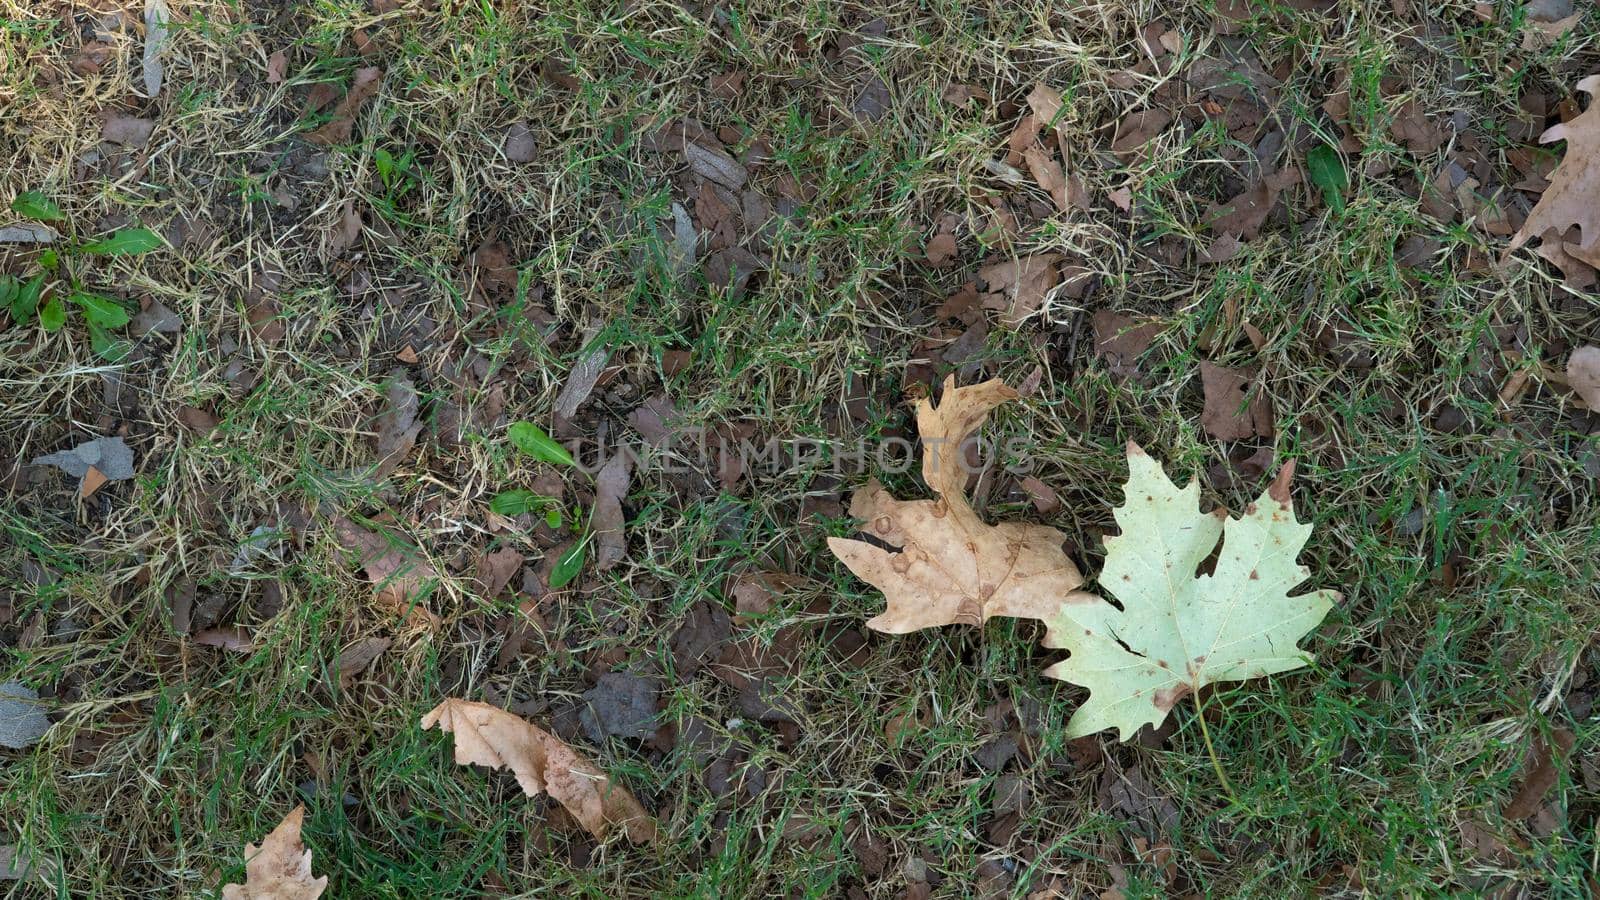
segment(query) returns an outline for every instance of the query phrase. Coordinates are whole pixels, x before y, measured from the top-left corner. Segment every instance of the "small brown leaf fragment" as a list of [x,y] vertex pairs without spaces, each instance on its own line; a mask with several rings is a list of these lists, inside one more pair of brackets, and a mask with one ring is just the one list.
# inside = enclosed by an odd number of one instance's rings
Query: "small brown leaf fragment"
[[743,187],[748,178],[748,171],[721,148],[708,146],[699,142],[689,142],[684,145],[684,154],[692,171],[701,177],[731,190],[736,191]]
[[1559,774],[1559,766],[1570,753],[1575,743],[1575,735],[1567,729],[1560,728],[1553,730],[1548,741],[1543,739],[1538,740],[1530,750],[1527,757],[1523,782],[1517,793],[1504,807],[1503,814],[1506,819],[1513,820],[1525,819],[1539,811],[1546,795],[1556,782]]
[[610,355],[605,345],[596,345],[581,357],[570,371],[556,400],[553,410],[556,418],[570,420],[591,394],[605,370]]
[[376,67],[364,67],[357,70],[349,90],[335,107],[328,122],[305,135],[306,140],[323,146],[346,143],[351,140],[355,119],[365,102],[376,94],[381,82],[382,70]]
[[595,487],[596,493],[591,526],[595,537],[595,567],[597,571],[608,571],[625,557],[627,548],[626,536],[624,532],[625,515],[620,502],[628,493],[631,477],[631,454],[619,452],[613,455],[596,475]]
[[342,651],[335,661],[333,668],[341,691],[348,690],[354,683],[357,677],[363,672],[384,652],[391,646],[392,642],[390,638],[373,636],[361,639]]
[[1037,512],[1041,515],[1049,515],[1061,509],[1061,502],[1056,492],[1041,480],[1033,476],[1024,476],[1019,483],[1020,487],[1027,493]]
[[86,471],[82,478],[80,485],[80,498],[87,499],[109,480],[107,476],[97,468],[91,465]]
[[925,254],[927,262],[930,266],[937,268],[943,267],[956,257],[958,250],[957,241],[954,234],[946,231],[941,231],[930,238],[925,247]]
[[917,406],[918,429],[924,444],[922,473],[938,500],[899,501],[873,479],[852,497],[850,513],[878,543],[830,537],[829,548],[856,575],[884,592],[888,608],[866,625],[885,633],[902,633],[953,623],[977,625],[995,615],[1040,619],[1055,614],[1062,604],[1100,602],[1096,596],[1078,591],[1084,579],[1062,549],[1065,538],[1058,530],[1018,521],[989,526],[981,520],[963,495],[967,474],[962,444],[979,428],[993,407],[1017,395],[999,379],[958,389],[953,376],[947,380],[940,406],[924,398]]
[[1405,102],[1396,113],[1390,128],[1391,133],[1396,140],[1404,143],[1409,151],[1416,155],[1427,155],[1437,150],[1446,140],[1446,133],[1428,118],[1420,103],[1413,99]]
[[197,644],[225,649],[237,652],[252,652],[255,647],[249,631],[244,627],[234,627],[205,629],[194,634],[191,639]]
[[301,831],[305,809],[300,804],[263,840],[260,848],[247,843],[245,847],[246,879],[244,884],[229,884],[222,887],[223,900],[316,900],[326,889],[328,882],[327,876],[313,878],[311,870],[312,853],[302,844]]
[[1270,402],[1263,391],[1258,390],[1246,405],[1246,394],[1256,374],[1251,370],[1227,368],[1202,360],[1200,364],[1205,404],[1200,423],[1207,433],[1220,440],[1242,440],[1256,436],[1273,437],[1275,430]]
[[190,406],[181,406],[175,414],[179,422],[198,434],[208,434],[220,424],[220,420],[208,411],[201,408]]
[[1133,203],[1133,198],[1131,190],[1125,186],[1114,190],[1108,193],[1108,198],[1116,207],[1124,212],[1131,212]]
[[1028,148],[1023,152],[1023,158],[1031,174],[1040,187],[1049,195],[1059,211],[1068,211],[1073,205],[1069,196],[1067,180],[1059,163],[1043,148],[1036,145]]
[[1587,345],[1574,351],[1569,358],[1566,368],[1567,383],[1590,410],[1600,411],[1600,347]]
[[632,842],[643,843],[656,839],[657,825],[628,790],[612,782],[602,770],[556,737],[506,711],[487,704],[449,698],[420,720],[424,731],[437,725],[441,731],[455,735],[455,762],[511,770],[526,796],[535,797],[545,792],[558,802],[591,834],[602,840],[612,827],[621,825]]
[[266,68],[265,79],[268,84],[277,84],[283,82],[286,74],[288,62],[286,52],[279,50],[270,55]]
[[1043,127],[1053,127],[1058,121],[1063,105],[1063,99],[1058,91],[1041,82],[1035,85],[1027,96],[1026,101],[1037,123]]

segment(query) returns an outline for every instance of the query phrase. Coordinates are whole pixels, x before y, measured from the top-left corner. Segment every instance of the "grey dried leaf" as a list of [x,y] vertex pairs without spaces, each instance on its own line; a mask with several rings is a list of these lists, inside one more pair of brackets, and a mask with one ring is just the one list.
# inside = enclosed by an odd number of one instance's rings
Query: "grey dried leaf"
[[701,177],[732,190],[737,190],[743,186],[748,177],[748,171],[728,154],[719,148],[712,148],[696,142],[689,142],[684,145],[684,152],[691,170]]
[[37,743],[51,727],[49,720],[39,702],[38,693],[16,682],[6,682],[0,685],[0,745],[12,749],[22,749]]
[[55,230],[46,225],[35,223],[25,223],[15,225],[0,227],[0,243],[25,243],[48,244],[54,243],[58,235]]
[[166,333],[178,333],[182,328],[182,319],[159,300],[153,300],[148,307],[133,318],[130,330],[134,336],[144,336],[153,332]]
[[555,403],[554,410],[555,416],[560,419],[571,419],[591,394],[609,359],[608,350],[603,346],[599,346],[586,353],[571,370]]
[[154,98],[160,93],[164,79],[164,65],[162,57],[168,34],[169,11],[166,0],[146,0],[144,13],[145,29],[145,40],[142,59],[142,77],[147,97]]
[[152,120],[112,113],[108,113],[103,117],[102,139],[109,142],[138,149],[147,146],[155,126]]
[[625,517],[620,502],[628,494],[631,472],[631,459],[628,453],[616,453],[596,475],[596,497],[592,523],[596,541],[595,566],[598,571],[609,570],[626,555]]
[[71,475],[81,478],[87,474],[91,467],[98,470],[108,481],[124,480],[133,477],[133,453],[121,437],[95,439],[82,443],[70,450],[61,451],[36,458],[32,461],[34,465],[53,465]]

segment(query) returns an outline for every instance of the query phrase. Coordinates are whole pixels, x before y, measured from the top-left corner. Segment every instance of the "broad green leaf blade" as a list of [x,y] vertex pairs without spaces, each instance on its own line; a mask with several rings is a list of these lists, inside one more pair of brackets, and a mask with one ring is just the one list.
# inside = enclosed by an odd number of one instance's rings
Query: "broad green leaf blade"
[[1309,151],[1306,156],[1308,173],[1312,183],[1320,188],[1329,207],[1337,213],[1344,210],[1344,193],[1348,186],[1348,177],[1338,152],[1331,145],[1319,144]]
[[13,317],[19,323],[27,322],[34,314],[38,307],[42,294],[45,282],[45,275],[40,273],[21,286],[11,305]]
[[558,589],[570,583],[582,569],[586,556],[587,540],[582,540],[575,544],[559,557],[551,572],[548,587],[552,589]]
[[515,516],[541,509],[547,504],[553,502],[552,499],[525,489],[515,489],[497,494],[490,502],[490,509],[497,514],[507,516]]
[[10,208],[13,212],[36,221],[62,221],[65,217],[58,205],[38,191],[28,191],[15,196]]
[[519,422],[509,426],[508,435],[513,444],[521,451],[541,461],[568,466],[575,466],[575,461],[568,451],[541,428],[529,422]]
[[119,230],[107,238],[87,244],[82,248],[85,253],[114,256],[143,254],[160,248],[165,245],[160,236],[150,229],[140,227]]
[[59,297],[53,297],[38,309],[38,317],[40,325],[48,333],[53,333],[60,330],[66,323],[66,313],[65,308]]
[[97,355],[110,362],[119,362],[126,357],[131,346],[127,341],[121,340],[112,335],[101,325],[97,321],[89,320],[87,325],[91,346]]
[[121,328],[131,321],[127,311],[113,299],[98,295],[80,291],[72,293],[71,299],[83,310],[86,320],[105,329]]
[[[1064,604],[1056,617],[1047,621],[1046,646],[1068,649],[1072,655],[1046,673],[1090,689],[1090,697],[1068,724],[1068,736],[1076,737],[1115,727],[1124,741],[1146,724],[1159,725],[1177,702],[1207,684],[1248,679],[1299,668],[1310,661],[1296,643],[1322,620],[1339,595],[1327,590],[1291,597],[1288,592],[1310,576],[1295,560],[1313,527],[1296,523],[1288,494],[1289,465],[1269,489],[1237,519],[1199,512],[1197,482],[1179,491],[1168,479],[1158,463],[1131,444],[1124,505],[1113,510],[1122,533],[1106,539],[1107,559],[1099,583],[1123,605],[1121,611],[1107,604]],[[1220,533],[1223,547],[1213,574],[1196,576],[1196,569],[1214,548]]]
[[20,294],[20,286],[15,276],[7,274],[0,274],[0,307],[10,311],[13,321],[24,321],[18,313],[14,305]]

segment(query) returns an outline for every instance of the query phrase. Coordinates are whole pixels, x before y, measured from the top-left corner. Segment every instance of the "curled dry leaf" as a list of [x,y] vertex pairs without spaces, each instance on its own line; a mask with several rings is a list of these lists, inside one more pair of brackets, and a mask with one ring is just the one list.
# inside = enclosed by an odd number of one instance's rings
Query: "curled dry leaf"
[[376,94],[381,80],[382,70],[376,67],[364,67],[357,70],[349,91],[333,110],[329,122],[305,135],[306,140],[319,145],[329,145],[345,143],[351,139],[355,118],[366,101]]
[[1541,144],[1567,140],[1566,155],[1550,175],[1550,184],[1511,240],[1508,252],[1524,245],[1531,238],[1553,232],[1557,235],[1568,235],[1569,229],[1578,228],[1578,242],[1564,242],[1563,252],[1591,267],[1600,267],[1600,99],[1600,73],[1581,80],[1576,87],[1592,96],[1589,109],[1571,121],[1550,128],[1540,136]]
[[[1295,522],[1289,491],[1294,463],[1286,464],[1265,493],[1234,520],[1223,509],[1200,513],[1198,480],[1180,490],[1168,479],[1160,464],[1130,441],[1127,449],[1130,472],[1123,505],[1113,510],[1121,534],[1106,538],[1106,562],[1098,581],[1121,602],[1121,610],[1107,603],[1060,604],[1056,614],[1046,618],[1045,646],[1070,650],[1070,658],[1047,669],[1046,674],[1090,689],[1090,697],[1068,723],[1068,737],[1078,737],[1115,727],[1124,741],[1146,724],[1159,726],[1176,703],[1207,684],[1253,678],[1300,668],[1311,659],[1295,645],[1324,618],[1340,595],[1328,589],[1292,597],[1287,593],[1309,577],[1309,570],[1294,561],[1313,527]],[[1213,554],[1220,536],[1224,542],[1212,574],[1196,575],[1201,564]]]
[[1574,351],[1568,361],[1566,368],[1567,383],[1573,389],[1588,408],[1595,411],[1600,411],[1600,347],[1592,346],[1584,346]]
[[333,668],[340,690],[347,690],[354,684],[357,677],[364,671],[384,652],[391,646],[391,639],[384,637],[368,637],[357,641],[341,652],[335,661]]
[[999,379],[959,389],[949,377],[939,407],[924,398],[917,406],[918,428],[924,444],[922,473],[938,500],[899,501],[873,479],[852,497],[850,515],[863,521],[863,531],[892,549],[858,540],[829,538],[829,548],[853,573],[884,592],[888,609],[866,623],[870,628],[887,633],[902,633],[954,623],[976,625],[995,615],[1029,618],[1049,618],[1063,604],[1099,604],[1099,597],[1078,590],[1084,579],[1062,549],[1064,536],[1052,527],[1016,522],[985,524],[965,499],[964,442],[979,428],[993,407],[1018,395]]
[[315,900],[327,889],[328,877],[312,877],[311,866],[312,853],[302,844],[301,831],[305,810],[302,804],[296,807],[263,841],[259,848],[247,843],[245,847],[246,865],[246,883],[223,885],[222,892],[223,900]]
[[510,769],[526,795],[533,798],[545,792],[558,802],[590,833],[602,840],[612,827],[620,825],[636,844],[654,840],[657,825],[628,790],[613,783],[603,771],[556,737],[506,711],[487,704],[451,698],[442,703],[420,720],[424,731],[437,725],[441,731],[455,735],[455,762]]

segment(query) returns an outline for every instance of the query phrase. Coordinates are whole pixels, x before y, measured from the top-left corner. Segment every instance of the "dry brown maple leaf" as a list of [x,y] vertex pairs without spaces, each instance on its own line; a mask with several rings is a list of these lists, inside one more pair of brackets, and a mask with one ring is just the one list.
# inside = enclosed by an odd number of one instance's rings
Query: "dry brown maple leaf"
[[863,521],[863,531],[893,550],[860,540],[829,538],[829,548],[854,574],[884,592],[888,608],[866,624],[884,633],[902,633],[953,623],[977,625],[995,615],[1037,619],[1057,614],[1063,603],[1099,603],[1099,597],[1078,590],[1084,579],[1062,549],[1064,535],[1048,526],[1016,522],[987,525],[970,506],[963,492],[968,474],[962,444],[977,430],[993,407],[1019,395],[998,379],[962,388],[955,387],[953,377],[946,380],[941,404],[920,400],[917,409],[918,428],[924,444],[922,475],[939,499],[903,501],[894,498],[874,479],[852,496],[850,515]]
[[611,781],[603,771],[559,739],[515,715],[488,704],[448,698],[420,721],[425,731],[437,724],[441,731],[455,734],[455,762],[510,769],[527,796],[534,797],[544,792],[560,803],[582,826],[597,838],[603,838],[612,826],[621,825],[630,839],[637,843],[652,841],[656,835],[656,824],[630,792]]
[[222,892],[223,900],[316,900],[325,890],[329,881],[326,876],[314,878],[311,873],[311,852],[305,848],[301,840],[301,828],[304,816],[304,805],[295,807],[263,841],[259,848],[247,843],[245,847],[246,865],[246,879],[244,885],[234,884],[223,885]]
[[1542,144],[1565,139],[1568,145],[1565,156],[1550,176],[1550,184],[1512,239],[1508,251],[1514,251],[1536,236],[1545,236],[1549,230],[1564,236],[1573,226],[1579,229],[1578,243],[1565,242],[1561,250],[1592,267],[1600,267],[1600,75],[1592,75],[1577,83],[1577,89],[1591,94],[1590,108],[1572,120],[1546,130],[1539,139]]

